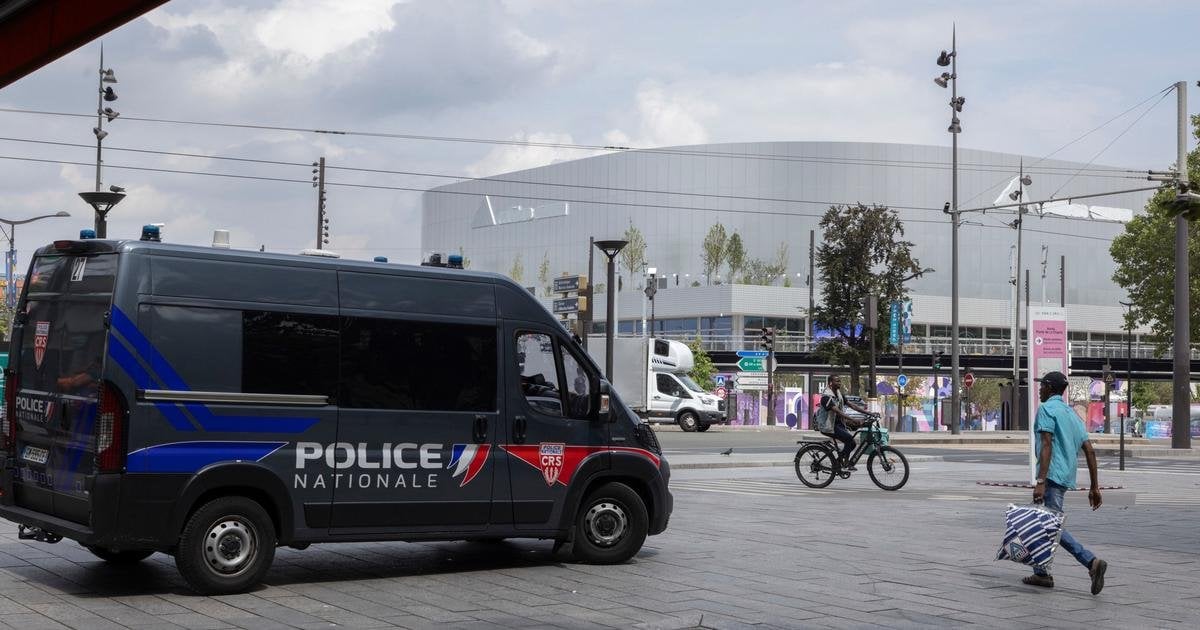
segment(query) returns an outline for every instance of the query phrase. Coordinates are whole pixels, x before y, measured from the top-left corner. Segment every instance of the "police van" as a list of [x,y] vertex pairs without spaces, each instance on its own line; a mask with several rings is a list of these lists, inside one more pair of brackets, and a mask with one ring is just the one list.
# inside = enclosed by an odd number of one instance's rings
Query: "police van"
[[134,241],[78,239],[43,246],[33,258],[13,326],[2,431],[1,516],[19,525],[20,537],[52,543],[69,537],[113,564],[138,562],[157,551],[171,554],[190,587],[207,594],[242,592],[263,579],[278,547],[344,541],[494,540],[513,537],[551,539],[583,562],[619,564],[638,552],[646,536],[664,532],[672,509],[668,465],[652,432],[621,400],[586,354],[529,292],[502,276],[439,266],[411,266]]

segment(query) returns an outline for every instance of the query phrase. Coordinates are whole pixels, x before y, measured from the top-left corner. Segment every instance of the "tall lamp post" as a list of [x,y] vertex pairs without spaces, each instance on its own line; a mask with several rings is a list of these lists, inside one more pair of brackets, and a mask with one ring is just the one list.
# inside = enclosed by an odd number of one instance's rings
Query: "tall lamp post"
[[933,81],[942,88],[950,87],[951,91],[950,107],[952,111],[952,118],[948,130],[952,137],[952,192],[950,206],[947,210],[952,220],[952,304],[951,367],[952,377],[951,400],[951,432],[957,435],[960,431],[961,389],[959,333],[959,286],[958,241],[960,221],[958,207],[958,147],[957,138],[962,129],[957,114],[962,111],[966,98],[957,96],[956,47],[956,29],[952,27],[952,46],[949,52],[942,50],[937,60],[937,66],[951,68],[950,72],[944,72]]
[[6,266],[5,306],[10,310],[16,308],[16,292],[14,280],[16,262],[15,239],[15,226],[21,225],[48,218],[69,217],[69,213],[65,211],[60,211],[56,213],[38,216],[22,220],[12,220],[0,218],[0,224],[7,225],[9,229],[5,232],[1,227],[0,231],[9,240],[10,246],[7,253]]
[[108,134],[103,127],[106,120],[110,123],[120,116],[119,112],[104,106],[104,102],[112,102],[119,99],[111,85],[106,87],[106,83],[114,84],[118,82],[112,69],[104,67],[103,45],[101,45],[97,102],[97,122],[93,130],[97,145],[95,176],[95,191],[80,193],[80,197],[93,208],[95,215],[94,224],[97,238],[103,239],[107,237],[106,225],[107,213],[125,197],[124,189],[117,186],[110,186],[109,191],[102,191],[102,142]]
[[612,382],[613,360],[613,348],[616,324],[615,319],[615,299],[616,295],[615,266],[615,258],[628,243],[624,240],[595,240],[594,245],[604,253],[607,258],[607,284],[606,288],[607,306],[605,333],[606,337],[605,376]]

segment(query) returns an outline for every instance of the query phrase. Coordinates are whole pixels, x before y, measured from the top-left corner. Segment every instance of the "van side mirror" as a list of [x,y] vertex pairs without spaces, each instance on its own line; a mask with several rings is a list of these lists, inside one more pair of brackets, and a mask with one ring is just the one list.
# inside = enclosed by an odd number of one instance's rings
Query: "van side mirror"
[[601,381],[600,384],[598,399],[599,399],[598,410],[596,420],[603,422],[613,422],[613,414],[611,406],[610,386],[606,381]]

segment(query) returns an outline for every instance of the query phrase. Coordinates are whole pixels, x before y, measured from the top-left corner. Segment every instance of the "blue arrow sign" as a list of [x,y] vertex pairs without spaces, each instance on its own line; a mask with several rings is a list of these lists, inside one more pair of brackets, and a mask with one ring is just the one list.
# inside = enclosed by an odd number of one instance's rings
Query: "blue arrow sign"
[[735,352],[738,357],[747,358],[765,358],[768,356],[768,352],[764,350],[739,350]]
[[900,374],[897,378],[897,383],[901,388],[906,387],[908,381],[908,377],[904,374]]

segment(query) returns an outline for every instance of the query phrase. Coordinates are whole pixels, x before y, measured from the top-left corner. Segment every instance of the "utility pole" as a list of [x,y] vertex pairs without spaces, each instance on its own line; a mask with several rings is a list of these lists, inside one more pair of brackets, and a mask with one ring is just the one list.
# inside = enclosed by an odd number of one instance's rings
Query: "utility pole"
[[1048,258],[1048,246],[1044,245],[1042,247],[1041,274],[1041,281],[1042,295],[1041,302],[1044,306],[1047,302],[1046,283]]
[[586,320],[582,326],[584,331],[582,336],[583,347],[586,351],[588,347],[588,341],[594,319],[594,288],[595,284],[594,271],[594,247],[595,241],[594,237],[589,237],[588,258],[588,279]]
[[1065,294],[1065,255],[1061,255],[1060,260],[1060,307],[1064,309],[1066,305]]
[[318,190],[317,201],[316,242],[316,249],[323,249],[323,245],[328,243],[328,219],[326,213],[325,170],[325,158],[321,157],[318,162],[313,162],[313,187]]
[[1021,347],[1020,340],[1020,309],[1021,262],[1023,219],[1025,208],[1023,204],[1023,190],[1025,179],[1022,159],[1018,181],[1017,199],[1022,202],[1017,208],[1017,217],[1014,223],[1017,230],[1016,252],[1014,266],[1014,272],[1012,277],[1014,288],[1012,293],[1014,306],[1014,316],[1012,333],[1013,361],[1012,367],[1013,375],[1012,387],[1013,403],[1013,422],[1009,429],[1018,429],[1022,408],[1021,403],[1020,368]]
[[952,135],[952,192],[949,210],[952,229],[952,239],[951,368],[952,376],[951,399],[951,417],[950,427],[953,434],[959,434],[959,418],[961,410],[960,390],[961,386],[960,363],[959,296],[959,265],[958,246],[960,221],[958,203],[958,145],[957,138],[962,129],[956,113],[961,112],[965,99],[957,96],[957,70],[956,28],[952,26],[952,46],[949,52],[943,50],[936,61],[939,66],[950,66],[950,73],[944,73],[934,80],[937,85],[944,88],[949,84],[951,91],[951,98],[949,104],[952,110],[952,119],[947,131]]
[[[1173,368],[1172,449],[1190,449],[1190,318],[1189,221],[1182,212],[1176,217],[1175,230],[1174,333],[1173,337],[1174,355]],[[1180,81],[1175,84],[1177,95],[1177,166],[1179,195],[1185,194],[1188,182],[1187,137],[1188,132],[1186,82]]]

